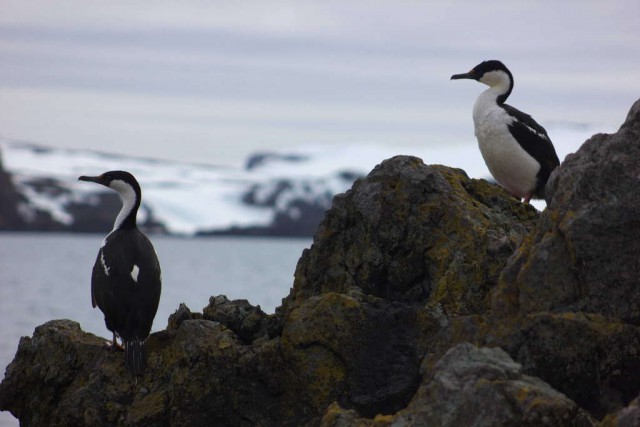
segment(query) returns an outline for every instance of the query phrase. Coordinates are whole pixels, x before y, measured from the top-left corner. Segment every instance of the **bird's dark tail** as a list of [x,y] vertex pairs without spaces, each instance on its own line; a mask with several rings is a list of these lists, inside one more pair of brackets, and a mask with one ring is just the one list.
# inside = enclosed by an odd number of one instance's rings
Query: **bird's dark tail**
[[144,349],[144,341],[138,340],[134,340],[130,341],[124,341],[125,349],[125,363],[128,369],[135,375],[142,375],[144,371],[146,364],[146,355]]

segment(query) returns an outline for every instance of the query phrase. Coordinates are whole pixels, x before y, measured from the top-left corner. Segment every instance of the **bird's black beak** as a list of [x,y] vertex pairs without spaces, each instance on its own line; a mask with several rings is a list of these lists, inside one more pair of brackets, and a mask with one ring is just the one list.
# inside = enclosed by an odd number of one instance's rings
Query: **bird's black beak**
[[103,185],[107,185],[106,181],[103,177],[102,175],[98,176],[94,176],[96,177],[88,176],[80,176],[77,180],[97,183]]
[[452,80],[463,79],[475,79],[477,78],[475,74],[474,70],[469,71],[471,72],[460,74],[456,74],[452,75],[450,79]]

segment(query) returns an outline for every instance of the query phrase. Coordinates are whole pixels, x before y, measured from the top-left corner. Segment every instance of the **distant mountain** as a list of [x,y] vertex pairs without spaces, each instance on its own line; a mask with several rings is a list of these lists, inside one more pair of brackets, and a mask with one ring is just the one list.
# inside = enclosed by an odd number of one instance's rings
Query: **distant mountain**
[[18,194],[12,181],[11,175],[3,169],[2,154],[0,151],[0,230],[5,229],[20,229],[24,226],[24,222],[18,212],[18,208],[19,204],[22,200]]
[[131,157],[83,150],[58,149],[0,138],[0,229],[26,231],[104,232],[110,230],[120,205],[117,194],[101,187],[77,181],[79,175],[96,175],[106,171],[119,169],[131,171],[142,184],[143,200],[139,215],[139,225],[147,231],[183,235],[225,235],[312,236],[335,194],[346,191],[367,169],[350,168],[333,158],[332,153],[311,150],[306,153],[258,153],[249,158],[244,169]]
[[[143,191],[143,202],[139,217],[139,224],[147,230],[187,236],[220,234],[286,236],[312,236],[326,209],[331,206],[333,195],[347,190],[357,178],[365,175],[383,160],[398,154],[408,154],[420,157],[428,164],[444,164],[463,169],[470,177],[490,178],[477,146],[471,135],[466,144],[427,142],[419,149],[356,143],[297,147],[291,150],[256,153],[248,158],[244,167],[225,167],[132,157],[86,150],[56,149],[50,147],[0,138],[0,229],[10,230],[100,232],[110,230],[120,205],[117,195],[109,190],[77,180],[79,175],[96,175],[109,170],[123,169],[131,172],[140,180]],[[577,149],[585,139],[600,129],[563,123],[548,129],[560,158]],[[537,201],[533,204],[541,210],[544,202]]]

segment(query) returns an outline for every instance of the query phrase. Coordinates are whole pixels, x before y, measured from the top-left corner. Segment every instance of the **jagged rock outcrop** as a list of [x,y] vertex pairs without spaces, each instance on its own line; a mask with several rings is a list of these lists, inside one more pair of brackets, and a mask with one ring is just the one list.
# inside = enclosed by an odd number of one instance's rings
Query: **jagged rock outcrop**
[[639,283],[640,259],[640,176],[638,169],[640,158],[640,103],[636,102],[618,132],[612,135],[598,134],[586,141],[577,153],[569,155],[551,178],[547,186],[550,202],[533,234],[529,236],[506,267],[500,282],[500,288],[494,307],[499,312],[577,311],[594,312],[621,319],[626,323],[640,325],[640,293],[636,292]]
[[125,369],[121,355],[104,350],[102,339],[83,332],[75,321],[52,321],[36,329],[32,338],[24,337],[0,387],[0,410],[10,410],[26,425],[204,425],[319,426],[504,425],[591,426],[603,418],[603,425],[628,426],[638,417],[637,398],[640,392],[640,337],[635,290],[640,220],[637,195],[631,194],[640,174],[640,100],[616,135],[596,135],[557,169],[548,184],[549,206],[541,215],[486,181],[470,179],[461,171],[441,166],[425,166],[418,158],[399,156],[383,162],[345,194],[337,197],[315,236],[313,246],[304,252],[296,269],[294,287],[275,314],[267,315],[246,301],[213,296],[201,314],[182,306],[170,317],[167,329],[151,335],[147,344],[149,368],[136,382]]
[[487,292],[495,283],[506,261],[537,218],[536,210],[510,197],[498,187],[483,180],[469,179],[463,171],[440,166],[427,166],[419,158],[399,156],[381,163],[363,180],[357,181],[349,192],[336,196],[332,207],[319,227],[312,248],[304,251],[296,270],[294,287],[284,306],[286,311],[311,296],[329,292],[359,292],[388,300],[425,304],[443,317],[484,312],[488,306]]

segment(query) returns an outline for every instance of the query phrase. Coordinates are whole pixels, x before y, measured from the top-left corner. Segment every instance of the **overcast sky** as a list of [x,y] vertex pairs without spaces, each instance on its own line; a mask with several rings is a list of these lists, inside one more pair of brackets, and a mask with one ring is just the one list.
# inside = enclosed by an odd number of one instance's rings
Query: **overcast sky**
[[471,114],[472,103],[483,88],[475,82],[448,80],[453,73],[465,72],[484,59],[501,59],[513,72],[517,83],[509,103],[533,115],[552,135],[554,126],[586,125],[607,131],[620,125],[632,103],[640,97],[640,1],[439,1],[208,1],[0,0],[0,136],[64,147],[88,148],[134,155],[221,164],[240,164],[253,152],[309,144],[375,143],[395,146],[403,155],[428,144],[475,144]]

